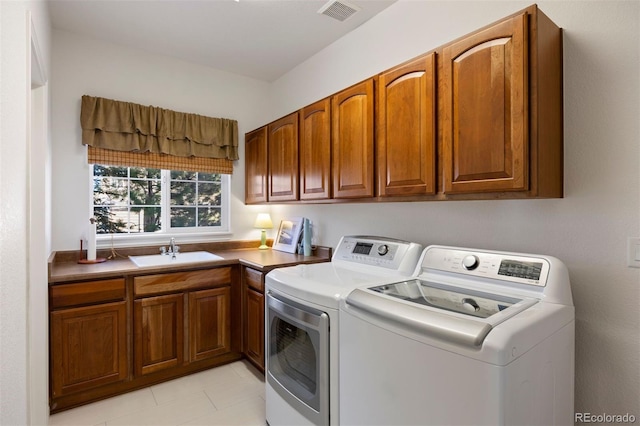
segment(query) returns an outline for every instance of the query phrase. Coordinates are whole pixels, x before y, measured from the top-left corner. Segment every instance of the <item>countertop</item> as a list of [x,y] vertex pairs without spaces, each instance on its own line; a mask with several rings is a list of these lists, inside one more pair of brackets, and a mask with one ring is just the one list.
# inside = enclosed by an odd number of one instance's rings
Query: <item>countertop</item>
[[[246,248],[247,244],[256,247],[252,242],[238,242],[235,248],[233,243],[184,245],[182,252],[205,250],[223,258],[222,260],[205,261],[194,263],[183,263],[176,265],[141,267],[136,266],[127,256],[132,255],[153,254],[158,253],[157,248],[117,249],[119,255],[114,258],[102,263],[90,264],[77,264],[78,252],[53,252],[49,259],[49,284],[85,280],[100,279],[147,274],[210,268],[228,265],[242,264],[266,273],[275,268],[304,263],[317,263],[330,261],[331,255],[331,248],[317,246],[310,256],[292,254],[271,249],[261,250],[254,248]],[[98,257],[107,257],[106,253],[98,253]]]

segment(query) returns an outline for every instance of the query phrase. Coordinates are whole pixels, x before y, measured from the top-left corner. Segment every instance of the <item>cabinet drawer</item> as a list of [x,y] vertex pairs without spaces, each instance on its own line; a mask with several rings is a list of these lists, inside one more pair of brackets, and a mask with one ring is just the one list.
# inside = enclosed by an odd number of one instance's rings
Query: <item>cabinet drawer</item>
[[52,309],[81,305],[122,300],[125,298],[125,281],[122,277],[118,279],[101,280],[78,283],[57,285],[50,287]]
[[231,267],[226,267],[207,270],[193,271],[135,277],[134,280],[134,288],[135,296],[144,296],[189,290],[230,284],[231,280]]
[[264,275],[262,272],[249,268],[245,268],[244,271],[245,281],[248,285],[250,287],[260,292],[264,292]]

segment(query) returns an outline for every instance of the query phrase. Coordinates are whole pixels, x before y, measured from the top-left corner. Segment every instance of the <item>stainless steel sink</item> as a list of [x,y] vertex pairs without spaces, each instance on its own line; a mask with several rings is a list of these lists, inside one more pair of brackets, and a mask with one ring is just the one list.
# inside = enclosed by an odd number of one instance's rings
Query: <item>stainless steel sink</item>
[[129,256],[129,258],[137,267],[162,266],[171,265],[175,264],[194,263],[219,260],[223,260],[223,258],[221,257],[205,251],[196,251],[194,252],[189,252],[179,253],[175,255],[167,254],[148,255],[138,256]]

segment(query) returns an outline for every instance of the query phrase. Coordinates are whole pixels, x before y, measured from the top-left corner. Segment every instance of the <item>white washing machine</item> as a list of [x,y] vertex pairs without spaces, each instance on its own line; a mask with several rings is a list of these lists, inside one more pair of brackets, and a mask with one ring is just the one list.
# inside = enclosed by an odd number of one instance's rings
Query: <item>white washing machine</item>
[[340,425],[574,425],[574,311],[567,268],[554,257],[437,246],[426,247],[413,277],[390,284],[371,284],[353,290],[340,304]]
[[329,263],[310,264],[276,269],[266,275],[265,349],[266,365],[266,421],[271,426],[294,425],[336,425],[339,419],[339,375],[338,364],[339,320],[338,316],[340,300],[355,288],[367,284],[390,282],[410,276],[415,269],[422,250],[420,244],[380,237],[356,236],[344,236],[340,241]]

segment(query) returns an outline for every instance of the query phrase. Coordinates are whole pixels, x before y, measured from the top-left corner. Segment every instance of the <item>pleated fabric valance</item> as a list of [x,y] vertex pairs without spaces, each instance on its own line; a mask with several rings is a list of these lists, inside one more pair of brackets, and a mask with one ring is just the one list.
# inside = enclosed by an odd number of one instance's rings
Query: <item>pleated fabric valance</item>
[[152,106],[147,106],[84,95],[82,99],[81,115],[82,143],[97,149],[133,153],[145,153],[158,154],[162,157],[167,156],[234,161],[238,159],[238,129],[236,120],[206,117],[201,115],[178,112]]

